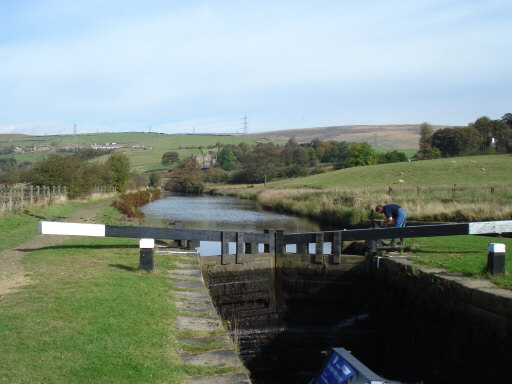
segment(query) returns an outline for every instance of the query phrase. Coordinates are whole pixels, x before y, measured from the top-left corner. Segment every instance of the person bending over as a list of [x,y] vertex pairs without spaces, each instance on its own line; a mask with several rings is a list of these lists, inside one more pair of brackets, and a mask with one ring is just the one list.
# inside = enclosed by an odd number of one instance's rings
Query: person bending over
[[[405,227],[406,223],[407,214],[406,210],[402,207],[396,204],[380,205],[380,204],[375,207],[375,211],[378,213],[381,213],[385,215],[385,220],[381,222],[382,225],[386,223],[394,223],[394,227]],[[393,246],[396,244],[395,239],[392,239],[391,244]],[[399,240],[403,245],[403,237]]]

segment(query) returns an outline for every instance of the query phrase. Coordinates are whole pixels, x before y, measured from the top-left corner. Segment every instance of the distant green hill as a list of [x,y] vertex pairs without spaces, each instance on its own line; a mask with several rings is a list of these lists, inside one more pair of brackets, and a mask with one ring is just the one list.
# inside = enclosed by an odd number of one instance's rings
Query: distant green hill
[[[93,144],[115,143],[126,146],[135,145],[141,145],[148,149],[144,150],[138,149],[122,149],[129,159],[133,168],[140,172],[162,169],[167,169],[160,164],[163,153],[174,150],[180,154],[180,158],[184,158],[192,154],[197,155],[202,151],[197,147],[203,147],[203,151],[207,151],[219,143],[226,144],[237,144],[241,142],[245,142],[251,145],[260,142],[269,140],[242,136],[220,135],[175,135],[155,133],[133,132],[125,133],[109,133],[83,134],[77,135],[77,143],[79,147],[88,148]],[[0,147],[18,146],[23,148],[30,146],[73,147],[74,143],[73,135],[32,136],[28,135],[0,135]],[[27,161],[36,162],[47,154],[39,152],[16,153],[11,155],[1,155],[0,151],[0,157],[14,157],[18,162]],[[104,160],[100,156],[99,161]]]
[[[257,134],[245,136],[239,135],[166,134],[141,132],[107,133],[90,133],[77,135],[77,145],[82,148],[88,148],[93,144],[115,143],[126,146],[135,145],[145,146],[146,150],[134,149],[122,149],[129,159],[133,168],[139,172],[168,169],[160,164],[163,153],[170,151],[177,151],[182,159],[191,155],[201,154],[200,146],[204,151],[217,150],[217,144],[237,144],[243,141],[251,145],[261,142],[272,142],[284,144],[289,138],[285,130],[280,136],[276,136],[271,133],[266,138]],[[43,147],[47,146],[52,148],[73,147],[74,143],[74,135],[53,135],[39,136],[4,134],[0,134],[0,147],[6,147],[15,146],[25,148],[29,146]],[[48,152],[34,152],[16,153],[9,155],[3,155],[0,151],[0,157],[13,157],[20,163],[24,161],[36,162],[45,156]],[[322,129],[312,129],[318,134],[311,134],[311,140],[317,137],[322,140],[329,140],[333,138],[329,135],[322,135]],[[378,152],[392,150],[400,147],[392,147],[393,140],[387,140],[388,146],[377,148]],[[403,150],[407,156],[411,156],[417,151],[414,149]],[[95,161],[104,161],[105,157],[100,157]],[[354,135],[354,142],[358,136]]]
[[[324,189],[337,187],[344,188],[385,187],[389,186],[394,187],[438,186],[443,185],[449,186],[458,185],[479,185],[497,183],[512,183],[512,154],[498,155],[476,156],[420,161],[416,161],[349,168],[302,178],[294,178],[268,183],[266,188],[279,189],[314,188]],[[403,179],[403,183],[398,182]]]

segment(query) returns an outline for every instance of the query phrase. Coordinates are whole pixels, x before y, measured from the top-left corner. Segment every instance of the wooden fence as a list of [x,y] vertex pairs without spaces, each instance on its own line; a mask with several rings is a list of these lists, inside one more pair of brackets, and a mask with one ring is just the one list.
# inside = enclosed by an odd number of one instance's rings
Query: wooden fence
[[56,186],[49,187],[45,186],[31,186],[11,187],[6,187],[0,188],[0,211],[9,211],[22,209],[26,207],[50,201],[54,201],[64,199],[66,195],[66,187]]
[[[66,198],[67,190],[66,186],[43,186],[23,185],[19,187],[0,187],[0,211],[22,210],[26,207],[43,203],[65,199]],[[93,193],[115,193],[115,187],[97,186],[93,189]]]

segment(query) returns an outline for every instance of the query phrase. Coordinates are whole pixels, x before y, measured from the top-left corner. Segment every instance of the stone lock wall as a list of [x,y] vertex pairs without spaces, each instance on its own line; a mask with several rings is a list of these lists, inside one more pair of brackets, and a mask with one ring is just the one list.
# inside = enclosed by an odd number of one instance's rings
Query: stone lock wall
[[325,360],[327,351],[333,346],[351,344],[356,348],[355,341],[367,336],[367,330],[359,325],[360,319],[365,317],[362,313],[367,307],[366,270],[364,256],[342,256],[341,264],[331,264],[329,255],[325,255],[322,263],[312,263],[313,255],[286,254],[276,260],[273,254],[244,255],[244,263],[236,264],[234,255],[230,256],[227,264],[222,265],[220,257],[215,256],[202,258],[203,277],[219,314],[232,325],[232,336],[238,345],[240,355],[257,383],[260,378],[264,382],[308,382],[317,372]]
[[499,289],[487,280],[474,280],[437,269],[422,268],[405,259],[387,258],[370,258],[369,262],[371,278],[371,316],[375,323],[378,337],[376,342],[379,356],[375,369],[386,376],[387,370],[399,360],[401,377],[397,377],[395,368],[391,377],[405,381],[422,380],[426,383],[499,383],[512,382],[512,292]]

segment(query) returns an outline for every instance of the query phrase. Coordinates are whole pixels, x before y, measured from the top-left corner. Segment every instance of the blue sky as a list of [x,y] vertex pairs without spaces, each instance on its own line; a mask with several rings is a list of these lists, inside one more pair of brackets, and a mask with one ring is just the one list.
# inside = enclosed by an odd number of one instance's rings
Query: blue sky
[[265,1],[224,1],[46,0],[20,1],[0,0],[0,133],[69,134],[76,123],[78,132],[148,131],[170,133],[233,133],[242,129],[243,117],[247,115],[249,132],[337,125],[422,123],[464,125],[485,114],[495,120],[512,111],[511,97],[512,83],[512,2],[508,0],[475,1],[471,0],[362,1]]

